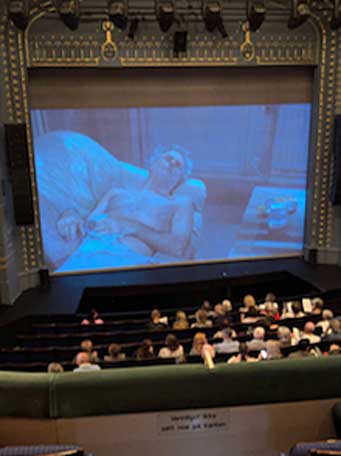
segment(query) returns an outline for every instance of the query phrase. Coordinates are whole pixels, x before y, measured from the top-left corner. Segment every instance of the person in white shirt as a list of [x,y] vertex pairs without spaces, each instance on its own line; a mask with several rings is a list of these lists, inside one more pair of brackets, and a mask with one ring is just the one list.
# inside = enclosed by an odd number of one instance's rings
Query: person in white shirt
[[303,333],[301,335],[301,339],[308,339],[310,343],[310,344],[319,343],[321,340],[322,339],[318,336],[314,334],[315,326],[316,325],[312,322],[310,321],[305,324]]
[[321,327],[324,335],[325,335],[330,327],[330,322],[334,317],[332,310],[326,309],[322,311],[322,320],[317,323],[316,326],[317,327]]
[[158,356],[162,358],[183,358],[184,356],[184,351],[183,347],[179,342],[176,336],[172,334],[168,334],[165,340],[165,342],[166,346],[160,349]]
[[79,366],[72,371],[76,372],[100,371],[101,367],[99,365],[90,363],[90,358],[88,353],[84,352],[81,352],[77,354],[76,359],[76,364]]
[[215,349],[216,353],[238,353],[239,351],[239,343],[237,340],[233,340],[233,333],[232,329],[228,327],[221,331],[223,339],[222,343],[218,343],[213,345]]

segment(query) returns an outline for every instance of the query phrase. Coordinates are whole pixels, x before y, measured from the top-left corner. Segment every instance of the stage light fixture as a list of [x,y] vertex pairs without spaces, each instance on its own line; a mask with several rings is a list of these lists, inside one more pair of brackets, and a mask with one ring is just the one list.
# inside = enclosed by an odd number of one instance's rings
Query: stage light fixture
[[334,0],[333,13],[332,19],[330,23],[331,29],[335,30],[341,27],[341,17],[340,4],[340,0]]
[[126,3],[124,2],[120,2],[109,0],[108,5],[108,11],[109,17],[112,22],[115,26],[121,30],[126,30],[128,22],[127,9]]
[[61,0],[59,3],[58,10],[60,17],[63,22],[70,30],[74,31],[78,29],[80,21],[80,4],[79,0]]
[[226,31],[225,27],[223,23],[222,12],[222,8],[219,2],[208,2],[204,7],[204,13],[203,11],[205,25],[208,32],[214,32],[217,28],[223,38],[226,38],[228,35]]
[[165,33],[166,32],[170,29],[174,21],[175,15],[175,9],[174,4],[175,3],[171,2],[166,1],[168,2],[163,2],[158,4],[158,6],[157,15],[160,28],[161,31]]
[[264,1],[250,0],[248,0],[247,5],[247,18],[249,23],[249,27],[250,31],[254,32],[258,30],[260,28],[264,21],[266,12]]
[[290,29],[294,29],[300,26],[304,23],[305,23],[309,16],[310,11],[307,3],[303,0],[292,0],[292,7],[291,16],[289,17],[288,24],[288,28]]
[[134,39],[137,32],[139,23],[138,18],[137,20],[136,18],[132,20],[130,24],[128,34],[128,38],[132,40]]
[[174,53],[174,57],[178,58],[180,53],[186,53],[187,51],[187,31],[176,31],[174,34],[174,47],[173,49]]
[[8,12],[9,18],[14,24],[17,28],[23,31],[25,30],[28,24],[29,18],[29,9],[28,0],[10,0],[8,4]]

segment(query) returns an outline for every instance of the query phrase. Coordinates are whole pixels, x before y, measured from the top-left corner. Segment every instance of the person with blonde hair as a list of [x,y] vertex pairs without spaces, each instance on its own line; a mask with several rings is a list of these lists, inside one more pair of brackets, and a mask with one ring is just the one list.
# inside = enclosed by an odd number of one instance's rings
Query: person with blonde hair
[[177,330],[189,329],[189,325],[186,314],[184,311],[177,311],[176,314],[176,318],[173,324],[172,329]]
[[213,346],[209,345],[207,339],[206,334],[202,332],[199,332],[194,335],[192,343],[192,347],[190,351],[190,356],[201,356],[203,348],[206,346],[212,347],[212,353],[214,353],[213,358],[215,353]]
[[247,344],[249,351],[258,351],[262,350],[266,348],[266,345],[264,339],[265,335],[265,331],[263,327],[259,326],[254,329],[253,334],[253,339],[249,342]]
[[225,314],[225,315],[231,312],[232,312],[233,308],[231,301],[227,299],[226,299],[222,301],[222,307]]
[[316,328],[321,327],[322,329],[322,333],[325,335],[330,327],[330,322],[334,317],[334,315],[332,311],[328,309],[324,309],[322,312],[322,320],[320,321],[316,324]]
[[51,362],[48,366],[48,370],[47,368],[48,373],[63,373],[64,371],[64,370],[63,366],[59,363],[55,362]]
[[88,353],[91,364],[92,363],[97,363],[99,360],[98,353],[94,349],[92,341],[89,339],[87,339],[82,341],[80,347],[82,352]]

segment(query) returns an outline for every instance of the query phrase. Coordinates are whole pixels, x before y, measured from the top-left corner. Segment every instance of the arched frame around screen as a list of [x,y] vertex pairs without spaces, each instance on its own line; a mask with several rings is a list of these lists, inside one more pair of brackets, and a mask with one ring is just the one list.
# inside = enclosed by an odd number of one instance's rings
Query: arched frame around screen
[[[8,285],[8,301],[23,290],[37,283],[37,270],[44,265],[39,219],[39,210],[35,176],[34,157],[30,123],[27,70],[31,67],[107,67],[204,66],[302,66],[307,65],[316,67],[308,181],[308,192],[305,240],[305,250],[308,255],[311,250],[317,249],[319,262],[335,263],[339,262],[340,246],[340,213],[331,205],[329,197],[332,183],[333,165],[331,158],[331,142],[333,118],[334,114],[341,111],[341,81],[340,36],[329,28],[330,12],[321,5],[319,10],[313,10],[307,23],[292,32],[286,27],[290,2],[278,1],[268,12],[266,21],[258,32],[249,34],[243,30],[245,12],[241,2],[232,1],[227,4],[229,15],[226,25],[230,36],[224,40],[205,31],[202,22],[196,20],[187,24],[188,34],[188,51],[186,57],[176,58],[172,55],[172,36],[160,33],[156,19],[144,21],[136,40],[132,41],[120,30],[103,31],[103,17],[82,25],[77,32],[69,32],[58,18],[52,1],[34,0],[30,13],[30,23],[25,33],[21,32],[8,22],[4,7],[1,12],[0,31],[0,74],[4,83],[1,89],[4,102],[1,108],[3,122],[26,122],[35,217],[35,225],[31,227],[17,228],[13,225],[11,229],[3,230],[3,250],[0,254],[0,271]],[[143,5],[152,12],[154,2],[145,0]],[[99,5],[98,1],[85,0],[86,6]],[[11,277],[15,271],[19,280],[15,280]],[[137,0],[129,3],[138,4]]]

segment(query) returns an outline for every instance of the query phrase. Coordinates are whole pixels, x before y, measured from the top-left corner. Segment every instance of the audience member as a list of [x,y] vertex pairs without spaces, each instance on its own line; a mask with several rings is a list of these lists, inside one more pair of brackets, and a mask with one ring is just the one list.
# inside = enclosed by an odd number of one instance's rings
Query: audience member
[[275,313],[277,313],[279,309],[278,303],[276,301],[276,296],[272,293],[267,293],[265,297],[265,302],[259,305],[259,310],[264,310],[265,308],[266,303],[271,303]]
[[291,310],[289,310],[290,305],[289,307],[288,303],[284,303],[283,310],[281,317],[282,319],[289,318],[301,318],[305,316],[304,312],[302,310],[302,305],[300,301],[293,301],[291,304]]
[[180,359],[184,358],[184,351],[183,347],[179,342],[176,336],[172,334],[168,334],[165,340],[165,344],[166,346],[160,349],[158,356],[162,358],[180,358]]
[[83,319],[81,323],[83,325],[91,325],[89,324],[99,325],[104,324],[104,322],[99,316],[98,312],[94,309],[93,308],[89,314],[88,314],[87,318]]
[[225,316],[226,315],[231,312],[232,312],[233,308],[231,301],[227,299],[226,299],[222,301],[222,305]]
[[292,334],[290,329],[288,327],[284,326],[280,326],[277,331],[277,336],[279,341],[280,347],[280,348],[284,348],[289,347],[295,344],[292,338]]
[[136,359],[139,360],[143,360],[153,358],[155,357],[153,344],[152,340],[149,339],[145,339],[137,350],[136,355]]
[[163,319],[161,319],[161,314],[159,310],[158,309],[154,309],[151,313],[150,322],[146,324],[146,329],[151,330],[157,331],[159,330],[166,329],[167,325]]
[[327,334],[324,336],[324,340],[327,341],[337,341],[341,340],[341,328],[340,321],[334,318],[335,319],[330,320],[330,326],[328,330],[327,329]]
[[209,300],[204,300],[200,308],[200,310],[204,310],[209,318],[213,317],[214,315],[214,310],[213,312],[212,307]]
[[208,316],[206,311],[201,309],[195,313],[196,322],[191,325],[191,328],[208,328],[213,326],[212,321],[208,319]]
[[91,363],[90,360],[89,354],[85,352],[81,352],[77,354],[76,359],[76,363],[78,367],[73,370],[75,372],[99,371],[101,369],[99,365]]
[[322,299],[318,297],[313,299],[312,300],[312,313],[315,315],[321,315],[322,313],[324,303]]
[[189,324],[187,318],[186,313],[182,311],[178,311],[176,314],[176,318],[173,324],[172,329],[177,330],[189,329]]
[[332,343],[334,344],[331,344],[328,351],[328,355],[330,356],[339,355],[340,353],[340,346],[338,344]]
[[266,302],[264,308],[260,313],[262,317],[262,320],[267,328],[274,329],[275,325],[277,328],[277,322],[280,318],[280,316],[278,312],[274,306],[272,302]]
[[229,354],[231,353],[235,353],[239,351],[239,342],[234,340],[233,339],[233,333],[232,329],[228,327],[221,331],[222,335],[223,341],[219,343],[217,343],[213,345],[215,349],[216,353],[225,353]]
[[99,361],[99,359],[97,351],[93,350],[93,344],[91,340],[87,339],[83,341],[82,340],[80,347],[82,352],[86,352],[89,356],[90,362],[93,363],[98,363]]
[[311,351],[310,347],[310,343],[309,339],[304,338],[299,341],[297,345],[297,350],[289,354],[288,358],[292,359],[299,358],[310,357],[315,356],[313,352]]
[[322,320],[320,321],[316,324],[316,328],[321,327],[322,329],[322,334],[326,334],[328,330],[330,327],[330,322],[334,317],[332,310],[326,309],[322,311]]
[[264,340],[265,335],[265,331],[264,328],[259,326],[254,329],[253,334],[253,339],[249,342],[247,344],[248,350],[251,351],[258,351],[262,350],[266,348],[266,344]]
[[278,360],[283,358],[283,353],[282,355],[280,343],[278,340],[273,340],[271,339],[266,342],[266,359],[269,360]]
[[237,334],[235,330],[231,329],[231,327],[231,323],[229,318],[225,316],[225,317],[221,322],[219,326],[220,326],[220,329],[213,335],[213,339],[223,339],[224,337],[223,331],[228,328],[232,330],[231,331],[232,333],[232,338],[236,338],[237,336]]
[[208,344],[207,339],[205,333],[199,332],[194,335],[192,343],[192,347],[190,351],[190,356],[201,356],[201,352],[204,345]]
[[241,343],[240,346],[239,350],[239,354],[231,357],[227,362],[229,364],[234,364],[242,362],[257,362],[258,360],[259,359],[249,356],[249,351],[246,343]]
[[104,362],[112,363],[124,360],[126,358],[125,354],[121,352],[121,347],[118,343],[113,343],[109,345],[108,350],[108,355],[104,355]]
[[64,370],[63,366],[59,363],[55,362],[51,362],[48,366],[47,370],[49,374],[50,373],[60,373],[64,372]]
[[224,310],[224,309],[221,303],[219,303],[214,306],[214,310],[213,321],[214,325],[221,325],[224,320],[226,317]]
[[301,335],[301,339],[308,339],[310,343],[311,344],[315,344],[320,342],[321,340],[321,338],[315,334],[314,335],[315,325],[313,322],[310,321],[305,324],[303,333]]
[[256,301],[253,295],[248,294],[250,295],[246,295],[243,299],[243,306],[239,309],[241,313],[248,315],[247,314],[251,311],[249,310],[254,309],[258,310],[256,305]]
[[256,308],[254,307],[252,307],[246,314],[242,313],[240,314],[241,320],[241,322],[245,324],[249,324],[256,323],[260,318],[259,314]]

